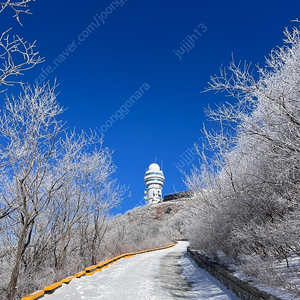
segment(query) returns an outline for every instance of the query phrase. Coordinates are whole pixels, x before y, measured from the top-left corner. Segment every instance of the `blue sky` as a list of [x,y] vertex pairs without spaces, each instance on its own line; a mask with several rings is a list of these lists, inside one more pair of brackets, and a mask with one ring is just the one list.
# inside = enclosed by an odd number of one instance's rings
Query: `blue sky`
[[[18,33],[29,41],[37,40],[37,48],[46,61],[25,74],[22,80],[32,83],[45,80],[53,81],[57,77],[60,104],[69,109],[63,114],[69,128],[101,130],[104,134],[104,145],[114,150],[113,158],[118,172],[113,176],[130,188],[132,196],[124,200],[118,212],[123,212],[143,203],[144,182],[143,178],[147,167],[156,159],[160,165],[163,160],[163,170],[166,178],[163,194],[186,190],[178,166],[187,172],[198,159],[192,153],[193,143],[201,145],[203,138],[201,131],[204,121],[208,127],[215,126],[204,115],[203,108],[228,100],[223,94],[199,93],[206,87],[211,75],[218,73],[221,65],[228,65],[233,54],[236,60],[245,60],[263,65],[265,56],[275,47],[282,45],[284,27],[293,27],[292,19],[300,18],[300,2],[295,0],[283,1],[274,0],[230,1],[173,0],[161,1],[132,0],[124,1],[120,0],[84,1],[57,0],[45,1],[38,0],[30,5],[33,16],[22,15],[22,28],[11,18],[12,12],[8,10],[1,15],[0,25],[2,30],[13,27],[13,33]],[[9,89],[9,93],[18,93],[18,87]],[[1,94],[0,101],[4,104],[4,94]]]

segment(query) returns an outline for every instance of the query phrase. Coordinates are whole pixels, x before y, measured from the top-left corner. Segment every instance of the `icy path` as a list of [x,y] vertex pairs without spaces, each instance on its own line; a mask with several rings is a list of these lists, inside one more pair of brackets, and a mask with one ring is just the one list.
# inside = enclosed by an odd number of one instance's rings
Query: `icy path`
[[[45,295],[44,299],[49,300],[90,300],[94,299],[111,300],[125,300],[184,299],[227,300],[237,300],[238,298],[207,273],[197,267],[194,263],[185,253],[188,244],[185,242],[180,242],[175,247],[168,249],[141,254],[135,256],[127,259],[122,259],[102,271],[90,276],[77,279],[73,279],[69,285],[64,285],[52,295]],[[184,254],[182,258],[179,257]]]

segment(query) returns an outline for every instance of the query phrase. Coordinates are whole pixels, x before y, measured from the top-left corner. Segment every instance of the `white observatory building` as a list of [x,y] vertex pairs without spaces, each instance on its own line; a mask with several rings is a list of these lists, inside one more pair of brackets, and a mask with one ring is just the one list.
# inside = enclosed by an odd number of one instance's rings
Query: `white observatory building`
[[157,163],[151,163],[146,173],[144,179],[146,186],[145,196],[144,199],[146,200],[146,204],[154,204],[158,203],[163,200],[162,199],[162,191],[163,185],[165,178],[162,171]]

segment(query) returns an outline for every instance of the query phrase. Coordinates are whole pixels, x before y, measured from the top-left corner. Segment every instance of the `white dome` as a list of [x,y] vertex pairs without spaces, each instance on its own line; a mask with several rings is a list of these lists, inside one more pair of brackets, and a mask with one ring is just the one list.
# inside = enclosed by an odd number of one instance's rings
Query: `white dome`
[[154,163],[152,163],[149,167],[149,171],[160,171],[160,168],[158,164]]

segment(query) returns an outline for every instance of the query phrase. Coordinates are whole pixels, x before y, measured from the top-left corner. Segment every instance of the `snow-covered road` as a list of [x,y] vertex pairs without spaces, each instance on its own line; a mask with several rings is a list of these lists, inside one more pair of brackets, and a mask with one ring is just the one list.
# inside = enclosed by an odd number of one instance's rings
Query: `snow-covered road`
[[45,295],[45,300],[90,300],[94,299],[109,300],[129,300],[180,299],[186,299],[235,300],[239,299],[230,291],[223,286],[214,278],[203,270],[198,268],[195,264],[186,254],[187,242],[179,242],[175,247],[167,249],[136,255],[130,258],[120,260],[107,268],[91,276],[73,279],[69,285],[64,285],[52,295]]

